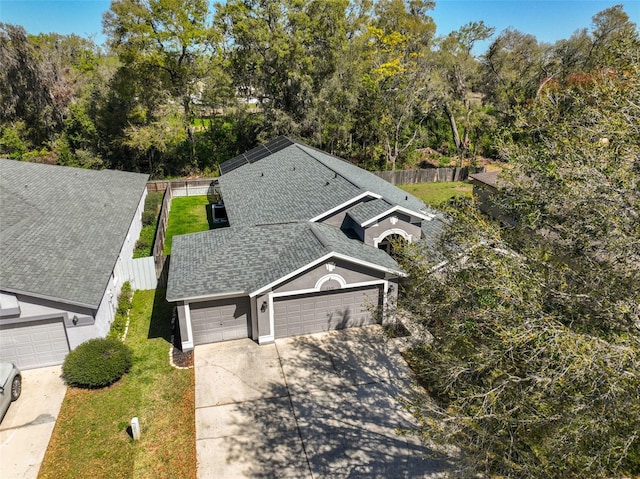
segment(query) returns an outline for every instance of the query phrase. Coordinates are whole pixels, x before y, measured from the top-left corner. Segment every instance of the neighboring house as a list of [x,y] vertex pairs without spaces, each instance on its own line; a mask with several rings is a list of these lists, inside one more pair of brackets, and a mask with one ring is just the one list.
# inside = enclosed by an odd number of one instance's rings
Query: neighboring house
[[61,364],[69,351],[88,339],[106,336],[113,320],[122,283],[121,262],[130,258],[141,229],[141,219],[146,193],[147,175],[106,170],[98,171],[0,159],[0,361],[10,361],[25,369]]
[[512,217],[506,215],[494,201],[494,196],[499,189],[504,187],[504,183],[499,177],[499,172],[495,171],[491,172],[483,172],[470,175],[469,177],[473,185],[473,193],[477,199],[479,209],[484,213],[501,222],[506,225],[513,225],[514,221]]
[[409,242],[425,239],[434,241],[442,229],[442,216],[416,198],[372,174],[338,158],[287,138],[281,137],[222,164],[219,185],[230,227],[174,237],[168,279],[167,300],[177,302],[182,348],[188,350],[199,344],[249,337],[263,344],[278,338],[379,322],[385,305],[396,300],[398,279],[404,274],[389,253],[390,238],[401,238]]

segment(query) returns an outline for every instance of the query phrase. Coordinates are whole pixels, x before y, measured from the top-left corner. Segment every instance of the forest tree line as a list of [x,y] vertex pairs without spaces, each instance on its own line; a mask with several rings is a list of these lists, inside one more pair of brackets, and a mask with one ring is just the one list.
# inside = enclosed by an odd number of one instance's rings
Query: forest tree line
[[[518,134],[513,125],[519,111],[545,90],[580,81],[597,72],[626,70],[637,61],[638,30],[620,5],[595,14],[592,24],[553,44],[540,42],[533,36],[510,28],[499,33],[479,19],[443,36],[435,36],[436,26],[429,14],[436,2],[425,0],[233,0],[213,5],[207,0],[114,0],[102,19],[107,41],[104,46],[76,35],[42,34],[29,36],[21,26],[0,23],[0,156],[89,168],[111,168],[145,172],[158,177],[217,173],[217,164],[278,135],[289,135],[371,169],[392,169],[418,166],[425,158],[437,166],[483,156],[501,159],[500,140]],[[485,54],[473,55],[474,45],[491,39]]]

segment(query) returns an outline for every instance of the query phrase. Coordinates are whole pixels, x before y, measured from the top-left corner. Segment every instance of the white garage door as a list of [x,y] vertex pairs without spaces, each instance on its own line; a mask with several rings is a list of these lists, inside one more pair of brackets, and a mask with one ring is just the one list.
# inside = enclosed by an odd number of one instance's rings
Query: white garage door
[[241,298],[231,300],[202,303],[190,303],[190,313],[194,345],[204,344],[229,340],[245,338],[249,336],[248,314],[249,308],[249,302],[248,298]]
[[378,318],[374,308],[381,306],[382,286],[370,287],[314,293],[309,294],[274,298],[274,315],[275,337],[279,338],[376,323]]
[[56,319],[28,322],[24,323],[0,326],[0,361],[14,362],[20,369],[27,369],[61,364],[69,351],[68,343],[62,318]]

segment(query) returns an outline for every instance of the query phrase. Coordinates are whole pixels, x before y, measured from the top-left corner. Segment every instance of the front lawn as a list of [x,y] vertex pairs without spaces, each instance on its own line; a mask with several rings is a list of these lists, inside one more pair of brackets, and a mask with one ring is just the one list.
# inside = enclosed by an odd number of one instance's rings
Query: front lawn
[[205,195],[201,196],[177,197],[172,199],[168,225],[165,237],[165,243],[164,254],[167,255],[171,254],[172,238],[173,236],[203,231],[210,229],[206,208],[209,203],[208,197]]
[[458,196],[466,196],[471,197],[472,193],[472,185],[467,182],[431,182],[429,183],[424,183],[397,185],[401,189],[417,197],[429,205],[436,206],[447,201],[452,198]]
[[[135,291],[131,313],[131,322],[126,342],[133,350],[134,362],[131,371],[112,387],[96,390],[68,389],[38,477],[48,479],[87,477],[104,478],[196,478],[194,373],[192,369],[176,369],[170,366],[169,361],[171,307],[164,299],[164,290]],[[140,441],[134,441],[129,435],[127,429],[133,416],[139,418],[142,433]]]

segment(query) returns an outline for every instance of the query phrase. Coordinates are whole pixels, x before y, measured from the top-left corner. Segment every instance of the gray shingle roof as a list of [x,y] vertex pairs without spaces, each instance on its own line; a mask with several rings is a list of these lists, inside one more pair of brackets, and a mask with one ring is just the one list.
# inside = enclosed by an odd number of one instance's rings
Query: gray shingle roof
[[298,147],[334,171],[346,178],[359,187],[364,191],[370,191],[379,194],[390,203],[398,205],[418,212],[423,211],[433,214],[438,212],[425,205],[422,201],[392,184],[370,172],[356,166],[349,162],[305,145],[298,145]]
[[296,223],[224,228],[174,237],[167,289],[167,300],[172,301],[223,294],[240,293],[248,294],[276,281],[285,276],[332,252],[347,256],[395,271],[400,271],[397,263],[382,251],[346,237],[338,228],[321,224],[304,222]]
[[358,203],[358,204],[348,210],[347,213],[357,224],[361,225],[371,219],[382,214],[392,208],[392,205],[383,199],[376,199],[371,201]]
[[100,302],[146,185],[147,175],[108,170],[98,171],[0,159],[0,289],[13,292],[19,292],[97,308]]
[[398,205],[417,212],[437,213],[418,199],[371,173],[336,157],[296,142],[283,142],[280,137],[264,147],[268,151],[269,144],[278,142],[279,148],[274,152],[259,156],[257,160],[251,163],[244,161],[220,177],[219,182],[231,226],[243,226],[276,223],[307,221],[368,191],[382,196],[389,204]]

